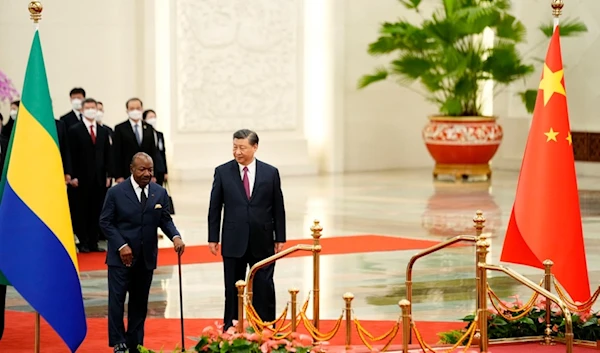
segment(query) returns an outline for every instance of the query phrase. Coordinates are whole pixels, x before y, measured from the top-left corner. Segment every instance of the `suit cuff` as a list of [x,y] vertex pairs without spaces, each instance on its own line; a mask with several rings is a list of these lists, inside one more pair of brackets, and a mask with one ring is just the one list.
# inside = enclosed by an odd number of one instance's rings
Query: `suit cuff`
[[119,251],[121,251],[124,247],[128,246],[128,245],[126,242],[125,244],[121,246],[118,250]]
[[181,236],[179,235],[175,235],[175,237],[174,235],[172,239],[179,238],[181,239]]

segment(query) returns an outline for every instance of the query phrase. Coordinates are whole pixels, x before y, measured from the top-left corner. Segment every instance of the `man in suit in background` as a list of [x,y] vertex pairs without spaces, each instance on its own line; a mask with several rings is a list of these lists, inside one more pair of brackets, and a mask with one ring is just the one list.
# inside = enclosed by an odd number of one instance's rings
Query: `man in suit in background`
[[72,110],[65,114],[59,119],[65,124],[67,129],[79,122],[81,122],[83,118],[81,110],[82,104],[86,97],[86,93],[83,88],[75,87],[70,92],[70,101],[71,99]]
[[[109,346],[114,348],[114,353],[138,352],[137,345],[143,345],[145,319],[147,314],[148,298],[154,270],[157,266],[158,240],[156,236],[158,227],[173,241],[175,251],[182,255],[185,246],[178,231],[173,223],[168,210],[169,198],[165,189],[151,181],[153,174],[153,162],[151,157],[144,153],[138,153],[133,156],[130,167],[130,177],[108,191],[100,219],[100,226],[108,239],[108,249],[106,261],[108,268],[109,308],[108,320],[109,326]],[[125,299],[129,291],[128,318],[127,333],[125,330],[123,320]]]
[[[208,217],[208,241],[211,252],[216,255],[219,250],[219,242],[223,242],[221,250],[224,264],[225,300],[224,325],[226,329],[232,326],[233,320],[237,320],[238,314],[236,281],[245,279],[247,267],[281,251],[286,240],[286,225],[284,201],[278,169],[254,158],[259,142],[258,135],[253,131],[245,129],[233,133],[233,160],[216,168],[210,198]],[[275,320],[275,290],[273,280],[275,264],[271,264],[257,271],[254,279],[253,296],[253,304],[262,320],[267,321]],[[221,213],[224,209],[224,218],[221,232]]]
[[72,164],[72,177],[71,184],[75,200],[77,222],[75,224],[80,228],[75,230],[79,240],[78,248],[81,253],[98,252],[104,252],[98,246],[99,235],[100,231],[98,223],[106,191],[111,179],[109,170],[111,154],[108,131],[99,126],[95,120],[97,113],[97,103],[93,98],[88,98],[83,101],[82,110],[84,119],[82,124],[74,124],[69,130],[69,136]]
[[113,129],[103,123],[104,113],[104,107],[102,102],[101,101],[97,101],[98,112],[97,113],[96,120],[97,124],[98,124],[108,130],[111,144],[112,144],[112,136],[114,132]]
[[156,145],[154,139],[154,129],[142,121],[143,111],[143,104],[141,100],[137,98],[131,98],[126,103],[126,108],[129,119],[126,121],[115,126],[113,138],[113,146],[114,178],[117,183],[122,182],[129,174],[129,167],[131,158],[138,152],[143,152],[147,154],[154,160],[156,159]]
[[[0,285],[0,341],[3,335],[5,323],[5,311],[6,297],[7,285]],[[0,181],[1,181],[7,149],[8,149],[8,138],[0,134]]]
[[157,119],[155,110],[150,109],[143,112],[143,119],[145,123],[146,123],[154,128],[154,135],[156,146],[155,173],[156,183],[162,186],[164,182],[168,180],[168,171],[166,158],[166,154],[164,134],[156,129],[156,123]]

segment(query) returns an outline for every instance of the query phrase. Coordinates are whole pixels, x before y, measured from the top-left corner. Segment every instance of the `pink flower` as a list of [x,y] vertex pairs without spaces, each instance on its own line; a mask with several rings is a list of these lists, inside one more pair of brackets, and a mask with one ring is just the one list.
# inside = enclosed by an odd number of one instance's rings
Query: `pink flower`
[[553,333],[554,332],[558,332],[559,329],[558,325],[555,324],[552,328]]
[[544,316],[540,316],[539,318],[538,316],[538,322],[541,323],[545,322],[545,318]]
[[493,307],[489,307],[488,310],[488,312],[494,315],[497,315],[498,314],[497,310]]

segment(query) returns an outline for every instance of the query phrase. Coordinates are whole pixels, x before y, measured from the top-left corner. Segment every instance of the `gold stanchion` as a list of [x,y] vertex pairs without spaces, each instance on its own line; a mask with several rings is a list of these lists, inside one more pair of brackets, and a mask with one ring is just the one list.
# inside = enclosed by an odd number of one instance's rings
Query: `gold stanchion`
[[477,296],[478,294],[478,317],[481,324],[479,325],[480,333],[479,345],[480,347],[480,352],[488,352],[488,322],[487,318],[488,314],[487,307],[487,292],[488,284],[487,279],[486,260],[490,245],[485,236],[481,235],[476,243],[478,258],[478,270],[480,281]]
[[409,344],[411,332],[411,328],[410,307],[410,302],[404,298],[403,300],[399,301],[399,305],[401,309],[402,313],[402,330],[403,334],[402,339],[402,353],[408,353],[409,349]]
[[[485,222],[486,220],[481,210],[477,210],[474,219],[473,217],[474,226],[476,233],[476,243],[482,236],[483,230],[485,227]],[[475,256],[475,264],[476,286],[476,308],[479,308],[479,304],[480,298],[479,294],[482,289],[482,285],[479,268],[478,269],[479,255],[478,251],[476,251]],[[481,339],[480,329],[476,327],[474,335],[475,339]],[[483,290],[486,290],[486,287],[483,287]]]
[[297,295],[299,291],[297,288],[293,288],[288,290],[291,296],[291,328],[292,332],[296,332],[297,328]]
[[[546,319],[546,328],[544,332],[544,339],[542,343],[544,345],[553,345],[555,344],[552,337],[551,318],[551,302],[549,298],[546,298],[545,306],[546,308],[545,321]],[[544,283],[544,287],[547,291],[551,292],[552,282],[552,274],[551,270],[554,262],[548,259],[543,262],[545,270]]]
[[236,285],[238,292],[238,320],[236,329],[238,333],[243,333],[244,331],[244,293],[246,285],[246,282],[242,280],[238,280],[235,285]]
[[354,299],[354,295],[352,293],[348,292],[343,295],[343,298],[345,302],[346,325],[346,337],[345,341],[346,349],[350,349],[351,345],[352,327],[352,300]]
[[320,307],[320,256],[321,248],[320,241],[321,233],[323,229],[321,225],[319,220],[314,220],[314,224],[310,228],[313,241],[313,326],[317,329],[319,329],[319,323],[320,319],[319,315]]
[[41,320],[40,315],[37,311],[35,314],[35,335],[34,352],[36,353],[40,353],[41,345],[40,347],[41,339],[40,341],[41,333]]

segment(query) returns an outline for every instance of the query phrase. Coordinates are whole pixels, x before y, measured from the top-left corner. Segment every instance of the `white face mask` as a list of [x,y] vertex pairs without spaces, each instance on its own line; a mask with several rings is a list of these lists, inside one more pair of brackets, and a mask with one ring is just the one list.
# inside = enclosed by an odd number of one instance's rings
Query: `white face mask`
[[103,112],[101,111],[97,111],[96,116],[97,117],[95,117],[98,122],[101,122],[103,118]]
[[83,113],[84,117],[89,120],[93,120],[95,119],[97,114],[97,110],[95,109],[85,109]]
[[15,110],[11,110],[10,112],[10,116],[13,120],[16,119],[17,113],[19,111]]
[[138,110],[131,110],[133,111],[129,111],[128,114],[129,118],[137,122],[138,121],[141,119],[143,114],[142,111]]
[[155,117],[151,118],[147,118],[145,121],[145,122],[153,127],[157,126],[156,125],[157,118]]
[[76,98],[71,101],[72,105],[72,108],[75,110],[80,110],[82,106],[82,100],[77,98]]

